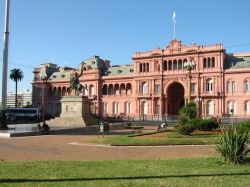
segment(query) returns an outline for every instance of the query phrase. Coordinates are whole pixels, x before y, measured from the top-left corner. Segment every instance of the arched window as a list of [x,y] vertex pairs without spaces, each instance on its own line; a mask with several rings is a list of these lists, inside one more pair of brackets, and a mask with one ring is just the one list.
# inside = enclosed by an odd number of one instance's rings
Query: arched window
[[148,83],[147,82],[143,82],[142,85],[142,94],[148,94]]
[[245,113],[246,115],[250,115],[250,101],[246,101],[245,104]]
[[164,71],[168,70],[167,69],[167,61],[164,61]]
[[212,79],[208,79],[206,83],[206,91],[208,92],[212,92],[213,90],[213,80]]
[[60,97],[61,97],[62,91],[61,92],[61,87],[58,87],[57,96]]
[[178,70],[182,70],[183,69],[182,60],[180,58],[178,61]]
[[207,67],[206,62],[206,58],[204,58],[203,61],[203,68],[206,68]]
[[149,63],[146,63],[146,72],[149,72]]
[[107,91],[108,89],[106,84],[104,84],[102,90],[102,95],[107,95]]
[[211,66],[211,62],[210,57],[208,57],[207,66],[209,69]]
[[120,95],[120,89],[118,84],[115,84],[114,89],[114,94],[116,95]]
[[121,95],[125,95],[126,93],[126,91],[125,84],[121,84],[120,89],[120,91]]
[[214,115],[214,102],[211,100],[210,99],[207,103],[207,115]]
[[65,85],[62,89],[62,96],[65,96],[66,94],[66,89]]
[[168,62],[168,70],[172,70],[172,61],[170,59]]
[[174,60],[173,63],[173,70],[177,70],[177,60]]
[[212,68],[216,67],[215,66],[215,59],[216,58],[212,57]]
[[140,67],[139,72],[142,72],[142,63],[140,63],[140,65],[139,69]]
[[132,93],[132,88],[131,83],[127,83],[129,84],[126,84],[126,93],[127,95],[131,95]]
[[113,91],[113,85],[111,85],[113,84],[109,85],[108,90],[108,95],[113,95],[114,94]]
[[143,63],[143,72],[147,71],[146,70],[146,65],[147,64]]

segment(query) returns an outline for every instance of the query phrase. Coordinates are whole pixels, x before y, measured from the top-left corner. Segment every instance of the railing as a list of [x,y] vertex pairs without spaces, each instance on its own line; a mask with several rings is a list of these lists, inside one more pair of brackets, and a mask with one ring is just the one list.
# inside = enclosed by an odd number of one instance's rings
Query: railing
[[145,115],[142,114],[137,116],[123,115],[125,114],[117,115],[110,115],[104,114],[102,117],[103,120],[112,121],[110,122],[127,121],[137,121],[154,122],[159,122],[166,121],[170,123],[177,123],[178,119],[178,115]]

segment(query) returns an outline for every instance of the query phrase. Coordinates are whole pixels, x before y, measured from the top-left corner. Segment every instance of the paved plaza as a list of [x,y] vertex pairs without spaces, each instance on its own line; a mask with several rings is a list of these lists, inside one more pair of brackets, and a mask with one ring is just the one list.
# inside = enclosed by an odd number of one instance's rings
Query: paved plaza
[[[205,157],[215,155],[215,150],[213,146],[174,146],[112,146],[93,144],[91,141],[102,137],[95,134],[90,135],[88,134],[78,134],[72,135],[56,135],[34,136],[7,138],[0,138],[0,160],[9,161],[55,160],[112,160],[135,159],[163,159],[195,157]],[[121,134],[122,130],[118,130],[111,132],[111,134]]]

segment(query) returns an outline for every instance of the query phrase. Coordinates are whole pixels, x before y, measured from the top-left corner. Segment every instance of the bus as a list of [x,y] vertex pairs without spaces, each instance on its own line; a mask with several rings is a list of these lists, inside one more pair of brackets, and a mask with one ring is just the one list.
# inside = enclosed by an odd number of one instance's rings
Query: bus
[[35,119],[39,117],[40,116],[39,111],[39,109],[37,108],[8,108],[6,112],[7,113],[7,117],[9,116],[11,119],[16,118],[14,119],[19,118],[24,118]]

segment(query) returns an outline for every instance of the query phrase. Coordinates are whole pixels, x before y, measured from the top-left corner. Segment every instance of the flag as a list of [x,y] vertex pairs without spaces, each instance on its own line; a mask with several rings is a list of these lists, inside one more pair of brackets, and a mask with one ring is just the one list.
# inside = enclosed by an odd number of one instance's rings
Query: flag
[[172,20],[174,25],[176,25],[176,14],[174,9]]

